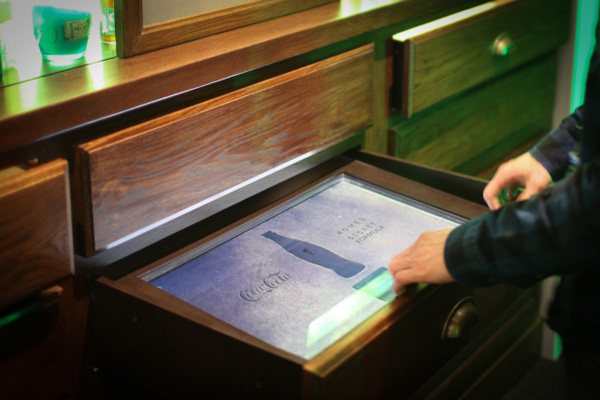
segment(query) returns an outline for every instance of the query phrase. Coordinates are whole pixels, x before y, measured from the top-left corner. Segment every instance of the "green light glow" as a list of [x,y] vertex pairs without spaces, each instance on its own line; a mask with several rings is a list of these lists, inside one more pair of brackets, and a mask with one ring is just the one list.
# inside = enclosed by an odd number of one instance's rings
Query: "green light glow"
[[309,325],[306,345],[309,348],[336,330],[357,313],[369,304],[373,303],[373,297],[359,291],[357,291],[343,300],[319,317],[311,322]]
[[0,328],[2,328],[9,325],[23,316],[23,312],[15,312],[10,314],[9,314],[1,318],[0,319]]
[[[573,71],[571,93],[571,112],[584,103],[585,86],[590,58],[593,51],[595,40],[594,30],[597,23],[599,4],[599,0],[577,0],[577,6],[576,25],[574,49]],[[553,354],[554,359],[558,359],[562,352],[562,343],[559,335],[555,334]]]
[[340,302],[309,324],[306,344],[308,349],[328,336],[329,344],[338,339],[338,335],[333,335],[337,330],[355,317],[358,313],[374,303],[375,299],[379,299],[382,306],[390,302],[395,298],[395,294],[391,291],[392,277],[386,268],[382,268],[375,272],[375,276],[355,292]]
[[23,308],[18,311],[13,312],[0,317],[0,329],[1,329],[7,326],[25,316],[35,311],[41,307],[38,303],[34,303],[27,306]]
[[393,280],[392,276],[386,268],[381,268],[375,273],[377,273],[376,277],[371,280],[363,286],[359,288],[355,286],[358,290],[371,296],[379,299],[385,302],[392,301],[395,296],[391,289],[392,284]]
[[93,90],[98,90],[104,88],[106,85],[106,75],[104,69],[104,63],[95,63],[97,64],[90,65],[87,70],[92,87]]
[[572,85],[571,110],[573,110],[582,104],[584,100],[585,88],[585,81],[587,76],[588,64],[592,53],[595,40],[594,29],[596,25],[599,4],[598,0],[579,0],[577,8],[577,16],[575,38],[575,45],[574,64]]
[[[373,304],[378,303],[378,309],[393,301],[397,296],[391,289],[393,279],[387,268],[379,268],[368,277],[354,286],[355,292],[341,301],[310,323],[308,328],[306,344],[308,351],[308,358],[312,357],[322,349],[338,340],[348,331],[343,328],[348,328],[352,321],[369,307],[373,309]],[[411,289],[411,293],[417,293],[426,288],[428,284],[417,284]]]

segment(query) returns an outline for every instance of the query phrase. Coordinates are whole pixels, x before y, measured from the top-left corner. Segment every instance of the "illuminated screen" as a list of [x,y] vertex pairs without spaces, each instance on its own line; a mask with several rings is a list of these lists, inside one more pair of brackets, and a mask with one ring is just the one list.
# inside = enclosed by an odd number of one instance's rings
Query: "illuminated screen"
[[423,232],[457,226],[461,219],[388,192],[354,178],[343,175],[334,178],[206,245],[193,255],[165,266],[142,277],[145,281],[278,348],[305,359],[311,359],[395,298],[391,286],[392,279],[386,268],[392,257],[412,243]]

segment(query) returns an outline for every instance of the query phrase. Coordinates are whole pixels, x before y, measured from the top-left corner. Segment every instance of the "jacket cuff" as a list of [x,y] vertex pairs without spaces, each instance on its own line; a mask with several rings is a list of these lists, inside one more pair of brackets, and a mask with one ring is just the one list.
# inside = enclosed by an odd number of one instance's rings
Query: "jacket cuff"
[[454,229],[450,234],[445,244],[444,257],[448,271],[455,281],[466,286],[473,287],[482,287],[489,286],[498,282],[492,279],[486,271],[490,271],[491,267],[478,247],[477,240],[482,222],[481,217],[477,217]]

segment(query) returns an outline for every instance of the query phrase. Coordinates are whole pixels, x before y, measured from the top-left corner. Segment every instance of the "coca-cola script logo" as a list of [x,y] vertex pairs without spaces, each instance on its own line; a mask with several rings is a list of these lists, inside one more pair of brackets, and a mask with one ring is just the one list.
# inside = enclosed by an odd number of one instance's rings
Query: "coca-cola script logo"
[[272,291],[279,288],[282,284],[288,281],[292,277],[288,274],[280,271],[269,275],[263,279],[261,283],[248,290],[241,290],[239,293],[240,298],[246,301],[250,302],[254,302],[258,301],[263,298],[263,296]]

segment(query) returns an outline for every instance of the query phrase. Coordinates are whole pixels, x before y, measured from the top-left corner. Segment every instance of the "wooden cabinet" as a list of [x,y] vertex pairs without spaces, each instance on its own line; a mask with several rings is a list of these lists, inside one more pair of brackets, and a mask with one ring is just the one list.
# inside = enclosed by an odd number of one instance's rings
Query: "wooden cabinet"
[[[175,389],[182,392],[232,390],[242,395],[273,393],[306,398],[358,397],[445,398],[482,394],[499,383],[510,384],[536,355],[539,342],[538,292],[501,286],[478,291],[454,285],[420,287],[393,302],[315,357],[300,360],[139,281],[139,274],[194,252],[195,248],[281,204],[338,172],[363,177],[379,186],[469,218],[485,210],[480,200],[483,181],[446,170],[477,174],[550,128],[557,63],[555,49],[566,39],[570,2],[561,0],[549,5],[541,0],[501,0],[488,3],[476,0],[391,1],[382,3],[330,2],[307,10],[126,59],[113,59],[0,89],[0,166],[22,165],[36,158],[40,165],[0,178],[0,311],[0,334],[13,354],[0,361],[0,372],[20,377],[1,386],[3,393],[46,393],[48,397],[95,398],[154,396]],[[480,5],[484,11],[428,31],[404,36],[391,52],[392,35]],[[448,322],[475,306],[480,318],[459,338],[443,337]],[[34,310],[18,324],[5,324],[24,308]],[[29,384],[37,378],[45,383],[38,390]],[[39,332],[43,338],[25,336],[23,332]],[[88,299],[94,312],[88,322]]]
[[[567,41],[570,9],[570,1],[559,1],[550,8],[545,1],[526,0],[522,1],[500,1],[487,3],[437,22],[397,34],[394,85],[399,114],[390,120],[392,140],[394,144],[393,154],[434,166],[471,174],[477,174],[516,149],[551,129],[556,75],[556,49]],[[444,148],[444,155],[436,150]]]

